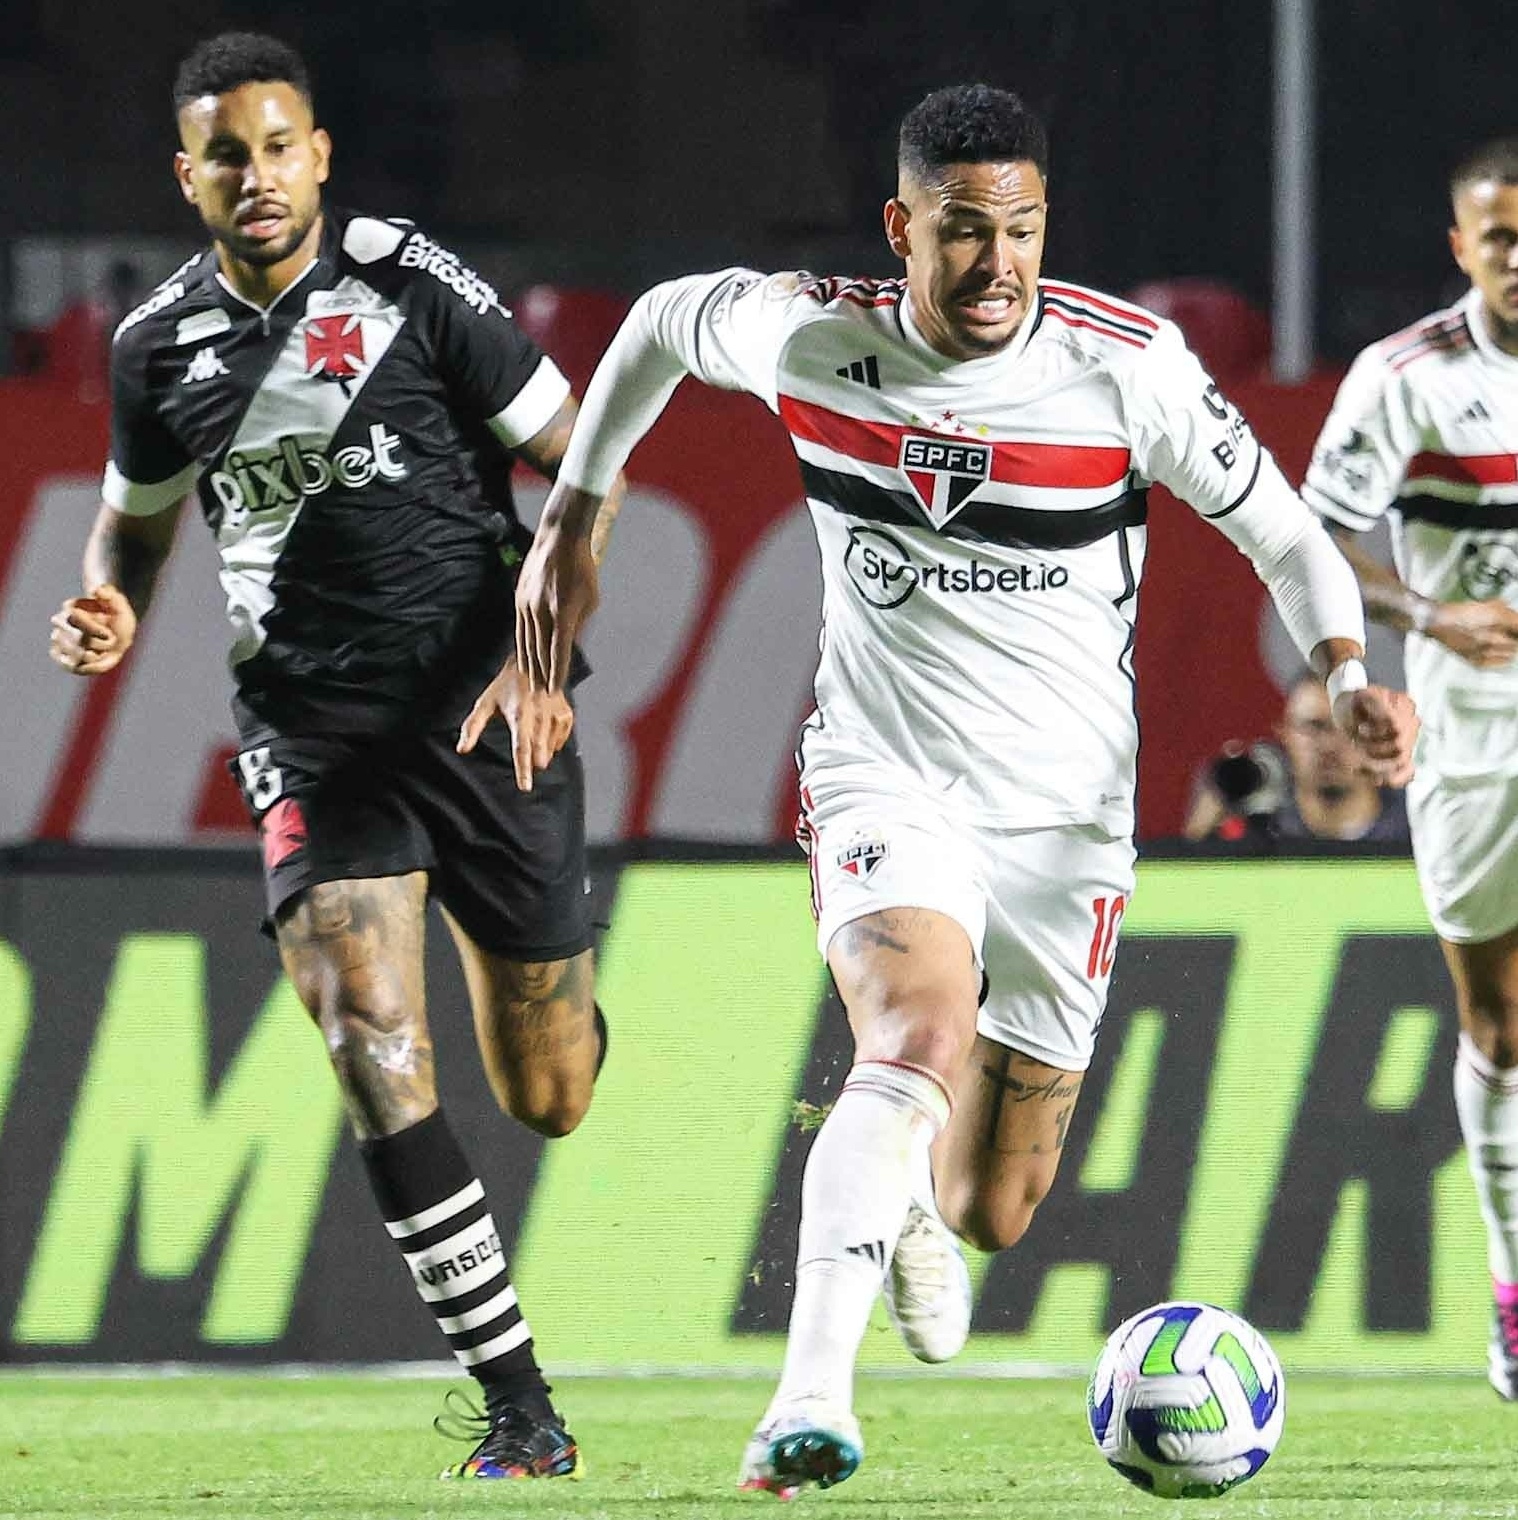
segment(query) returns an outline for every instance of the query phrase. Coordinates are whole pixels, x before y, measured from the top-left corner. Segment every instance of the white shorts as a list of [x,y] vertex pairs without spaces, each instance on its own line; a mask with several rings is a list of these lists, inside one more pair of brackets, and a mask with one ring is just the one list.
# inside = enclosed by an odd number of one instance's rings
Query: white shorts
[[1452,943],[1478,943],[1498,937],[1518,925],[1518,777],[1503,776],[1450,779],[1420,770],[1406,792],[1414,857],[1424,901],[1437,934]]
[[1012,830],[977,829],[914,802],[854,792],[817,805],[806,798],[799,832],[812,861],[813,905],[818,924],[818,948],[824,956],[836,931],[855,919],[891,908],[919,907],[943,913],[962,925],[989,984],[976,1026],[983,1036],[1057,1068],[1074,1071],[1088,1067],[1105,1004],[1121,920],[1133,890],[1135,852],[1131,841],[1087,824]]

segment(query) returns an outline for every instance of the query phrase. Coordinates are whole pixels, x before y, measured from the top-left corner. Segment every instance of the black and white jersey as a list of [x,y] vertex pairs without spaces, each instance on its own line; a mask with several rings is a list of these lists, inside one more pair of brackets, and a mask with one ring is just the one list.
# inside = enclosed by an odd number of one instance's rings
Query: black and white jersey
[[234,639],[231,653],[243,730],[372,732],[400,724],[453,725],[511,649],[514,567],[527,536],[511,505],[509,451],[543,429],[569,394],[561,372],[517,326],[487,283],[413,225],[327,209],[318,257],[266,311],[244,300],[227,284],[210,249],[175,271],[117,330],[112,354],[113,444],[102,491],[106,502],[126,514],[154,515],[195,491],[216,539]]
[[1035,309],[1004,351],[968,362],[945,358],[921,336],[904,283],[836,280],[735,270],[670,282],[642,296],[595,372],[560,477],[601,493],[684,374],[760,396],[789,430],[821,551],[824,597],[816,714],[802,739],[803,783],[819,806],[826,790],[916,792],[994,828],[1094,823],[1119,836],[1132,830],[1137,741],[1132,659],[1138,589],[1146,551],[1147,486],[1167,485],[1253,558],[1304,649],[1332,634],[1364,640],[1355,579],[1235,408],[1216,389],[1173,325],[1138,307],[1081,287],[1042,280]]

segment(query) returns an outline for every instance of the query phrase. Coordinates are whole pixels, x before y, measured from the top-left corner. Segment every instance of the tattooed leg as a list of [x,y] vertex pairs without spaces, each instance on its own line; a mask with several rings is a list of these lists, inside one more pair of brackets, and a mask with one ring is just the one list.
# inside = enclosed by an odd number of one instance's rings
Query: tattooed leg
[[946,1220],[965,1238],[988,1251],[1013,1245],[1026,1230],[1034,1212],[1052,1186],[1085,1074],[1049,1066],[978,1035],[970,1061],[957,1092],[955,1115],[934,1151],[938,1202]]
[[425,1012],[423,949],[426,876],[419,872],[397,877],[343,880],[318,884],[303,893],[281,917],[276,930],[284,967],[302,1001],[322,1031],[355,1131],[361,1140],[390,1135],[417,1123],[436,1109],[433,1050]]
[[511,960],[483,950],[444,912],[461,956],[472,1005],[476,1035],[486,1076],[502,1109],[539,1133],[552,1137],[570,1133],[585,1115],[592,1097],[601,1043],[595,1023],[593,952],[588,950],[566,960],[533,963]]
[[855,1059],[905,1062],[928,1070],[953,1087],[973,1041],[980,975],[967,934],[955,920],[933,910],[903,907],[869,915],[842,926],[828,946],[828,962],[855,1036]]

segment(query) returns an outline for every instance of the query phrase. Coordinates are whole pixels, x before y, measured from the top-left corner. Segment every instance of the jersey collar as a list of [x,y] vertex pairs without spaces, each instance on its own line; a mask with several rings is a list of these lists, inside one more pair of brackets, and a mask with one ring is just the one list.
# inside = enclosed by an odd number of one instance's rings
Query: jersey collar
[[1518,372],[1518,355],[1510,354],[1499,347],[1490,332],[1484,302],[1479,291],[1473,287],[1459,303],[1476,348],[1485,358]]
[[266,308],[239,293],[225,277],[221,270],[213,248],[212,253],[215,280],[225,294],[241,307],[267,320],[285,301],[289,296],[307,281],[312,272],[328,257],[336,235],[333,217],[330,208],[324,208],[322,233],[315,252],[307,264]]
[[904,290],[899,307],[902,330],[911,346],[933,361],[936,367],[972,374],[984,373],[998,366],[1015,362],[1029,344],[1042,315],[1042,291],[1037,292],[1031,308],[1012,340],[1005,348],[983,358],[968,360],[957,360],[938,352],[923,336],[913,314],[910,292]]

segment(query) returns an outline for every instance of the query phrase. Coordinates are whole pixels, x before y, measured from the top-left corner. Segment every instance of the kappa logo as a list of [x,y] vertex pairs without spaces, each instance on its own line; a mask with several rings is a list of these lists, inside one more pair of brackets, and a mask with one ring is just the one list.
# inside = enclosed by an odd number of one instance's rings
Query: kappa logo
[[186,385],[207,381],[218,376],[224,376],[228,374],[227,368],[212,346],[208,345],[196,351],[189,362],[180,383]]
[[890,849],[885,839],[877,834],[854,839],[838,854],[837,863],[839,869],[859,880],[867,879],[888,855]]
[[941,526],[959,511],[991,477],[993,450],[989,444],[907,435],[902,440],[897,467],[908,481],[914,494],[934,526]]
[[349,316],[331,316],[307,319],[305,326],[305,372],[311,378],[342,382],[358,379],[365,362],[363,332],[360,318],[357,314]]

